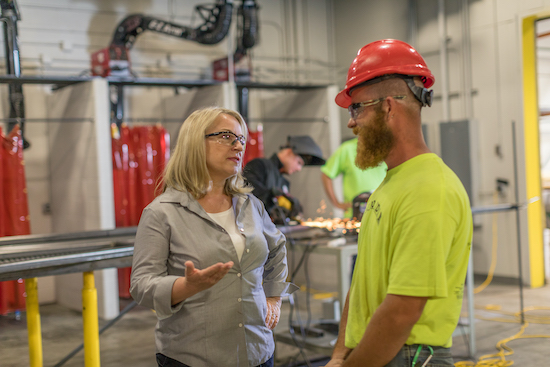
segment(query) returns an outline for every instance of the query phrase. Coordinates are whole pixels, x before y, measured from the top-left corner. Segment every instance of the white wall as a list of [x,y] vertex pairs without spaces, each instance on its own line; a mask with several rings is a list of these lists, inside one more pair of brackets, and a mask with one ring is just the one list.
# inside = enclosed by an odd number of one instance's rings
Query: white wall
[[[475,206],[515,202],[513,161],[515,152],[519,163],[518,175],[519,179],[520,204],[526,201],[525,187],[522,94],[520,26],[523,17],[550,8],[550,1],[540,0],[521,1],[511,0],[467,0],[468,7],[472,76],[471,81],[474,94],[472,98],[472,113],[469,117],[465,110],[463,60],[464,50],[462,36],[461,1],[446,0],[445,5],[448,57],[450,103],[449,107],[451,120],[460,120],[470,117],[477,121],[478,149],[478,197],[472,198]],[[350,66],[354,51],[373,40],[384,38],[395,38],[411,42],[423,56],[436,78],[434,89],[436,99],[433,106],[423,111],[423,122],[427,124],[433,151],[439,154],[438,123],[444,120],[441,98],[442,72],[440,64],[438,20],[438,1],[433,0],[399,1],[372,1],[348,0],[335,2],[336,46],[340,71]],[[515,213],[510,212],[498,214],[498,258],[495,276],[518,277]],[[482,225],[475,230],[473,252],[475,273],[488,273],[491,258],[493,214],[484,214],[475,220]],[[526,213],[522,210],[521,215],[524,279],[528,282],[529,276]],[[507,179],[510,183],[505,193],[494,200],[497,178]],[[517,152],[512,149],[512,120],[516,123]],[[417,25],[416,33],[409,32],[411,21]],[[412,3],[417,11],[407,14],[407,10]],[[341,80],[337,82],[342,87],[346,76],[340,73]],[[409,14],[417,14],[412,19]]]

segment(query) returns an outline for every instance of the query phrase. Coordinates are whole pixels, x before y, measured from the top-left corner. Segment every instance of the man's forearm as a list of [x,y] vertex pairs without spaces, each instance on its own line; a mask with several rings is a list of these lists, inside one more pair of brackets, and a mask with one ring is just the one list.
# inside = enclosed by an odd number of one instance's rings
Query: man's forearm
[[345,332],[347,324],[347,320],[349,303],[349,291],[345,303],[342,313],[340,322],[339,327],[339,331],[337,341],[334,348],[333,353],[331,359],[339,359],[344,360],[349,354],[351,350],[345,346]]
[[338,199],[337,199],[335,195],[333,186],[332,179],[327,176],[326,174],[322,173],[321,174],[321,178],[325,192],[333,205],[339,205]]

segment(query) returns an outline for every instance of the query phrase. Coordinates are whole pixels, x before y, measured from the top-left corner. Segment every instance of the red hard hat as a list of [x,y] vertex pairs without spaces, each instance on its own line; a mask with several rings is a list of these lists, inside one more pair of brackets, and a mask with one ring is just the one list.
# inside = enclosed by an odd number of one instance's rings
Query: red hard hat
[[335,99],[336,103],[341,107],[346,108],[351,104],[350,90],[354,87],[369,80],[385,75],[392,74],[397,74],[421,77],[425,88],[428,88],[434,84],[435,79],[421,55],[410,45],[402,41],[391,39],[386,39],[373,42],[365,46],[359,50],[349,69],[346,84],[343,90],[339,92]]

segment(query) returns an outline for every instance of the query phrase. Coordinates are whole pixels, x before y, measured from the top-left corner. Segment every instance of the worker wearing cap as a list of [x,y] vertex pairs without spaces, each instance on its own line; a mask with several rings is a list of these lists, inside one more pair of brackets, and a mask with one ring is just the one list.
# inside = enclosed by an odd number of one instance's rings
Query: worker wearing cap
[[[290,182],[282,175],[290,175],[301,170],[303,166],[314,165],[321,166],[326,162],[322,157],[322,151],[310,136],[288,136],[286,144],[276,153],[269,158],[256,158],[247,163],[243,173],[246,180],[254,189],[252,193],[264,203],[266,209],[272,218],[284,219],[280,217],[280,210],[285,209],[284,215],[295,217],[301,212],[301,206],[298,200],[290,195]],[[279,205],[279,199],[289,204],[287,205],[283,204],[284,208]]]
[[452,335],[457,325],[460,313],[473,229],[469,200],[462,183],[437,155],[429,151],[423,139],[421,128],[421,108],[432,104],[432,92],[428,88],[434,84],[434,78],[424,60],[416,50],[404,42],[396,40],[381,40],[369,44],[360,49],[349,69],[345,88],[336,96],[336,104],[349,110],[351,116],[348,125],[358,137],[357,164],[360,168],[374,167],[384,161],[388,168],[386,178],[368,200],[358,240],[358,255],[351,285],[342,314],[339,335],[329,366],[394,367],[427,366],[453,366],[451,353]]

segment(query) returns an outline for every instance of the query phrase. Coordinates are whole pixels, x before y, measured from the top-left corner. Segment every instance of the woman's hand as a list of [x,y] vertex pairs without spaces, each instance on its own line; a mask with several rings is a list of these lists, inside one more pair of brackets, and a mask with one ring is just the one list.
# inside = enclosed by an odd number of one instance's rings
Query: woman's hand
[[281,306],[282,302],[281,297],[266,297],[267,305],[267,313],[265,322],[267,327],[272,331],[278,323],[280,318]]
[[181,277],[177,279],[172,288],[172,306],[192,296],[213,286],[221,280],[229,271],[232,267],[234,263],[230,261],[226,263],[218,263],[202,270],[196,269],[191,261],[185,261],[185,277]]
[[196,293],[207,289],[211,287],[221,280],[229,271],[233,265],[232,261],[225,263],[218,263],[202,270],[196,269],[191,261],[185,261],[185,277],[187,286],[197,291]]

